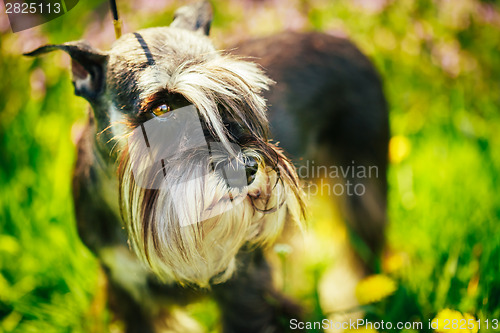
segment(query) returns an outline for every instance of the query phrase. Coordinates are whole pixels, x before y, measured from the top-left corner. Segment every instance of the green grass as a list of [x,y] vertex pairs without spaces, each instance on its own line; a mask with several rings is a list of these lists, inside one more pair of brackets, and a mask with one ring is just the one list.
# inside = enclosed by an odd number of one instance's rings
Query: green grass
[[[353,40],[371,57],[381,73],[391,108],[391,132],[407,144],[408,153],[393,163],[390,168],[389,247],[398,265],[384,272],[398,282],[397,292],[381,301],[365,308],[368,318],[379,321],[427,321],[446,308],[469,313],[480,319],[500,319],[500,121],[500,8],[494,2],[473,0],[450,1],[410,0],[393,1],[376,13],[356,5],[361,2],[344,0],[335,2],[302,0],[285,5],[266,5],[266,11],[242,10],[242,2],[222,0],[216,2],[213,35],[217,45],[224,45],[228,37],[258,35],[281,30],[288,25],[345,34]],[[70,191],[70,176],[76,153],[71,139],[73,123],[84,122],[87,105],[84,100],[73,95],[65,55],[53,54],[33,61],[19,55],[31,43],[33,48],[41,43],[37,35],[55,43],[79,39],[97,21],[109,28],[110,23],[106,5],[93,0],[80,2],[75,8],[62,17],[30,31],[16,34],[4,30],[0,36],[0,243],[0,332],[86,332],[107,326],[111,315],[95,300],[102,291],[97,261],[81,243],[76,233]],[[122,14],[128,30],[168,23],[176,4],[155,11],[136,11],[130,3],[123,3]],[[212,331],[216,329],[214,304],[193,305],[191,312]],[[306,288],[296,294],[313,310],[312,317],[322,318],[314,288]],[[304,284],[315,286],[323,269],[324,261],[318,260],[305,268]],[[94,44],[106,48],[113,39],[112,28],[86,37]],[[282,7],[297,10],[294,16]]]

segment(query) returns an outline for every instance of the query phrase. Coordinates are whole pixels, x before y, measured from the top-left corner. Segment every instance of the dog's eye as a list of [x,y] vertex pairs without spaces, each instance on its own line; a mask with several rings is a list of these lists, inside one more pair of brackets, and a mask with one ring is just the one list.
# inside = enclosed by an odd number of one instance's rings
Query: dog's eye
[[169,108],[171,107],[166,104],[162,104],[153,109],[152,112],[155,116],[160,116],[170,111],[171,109]]

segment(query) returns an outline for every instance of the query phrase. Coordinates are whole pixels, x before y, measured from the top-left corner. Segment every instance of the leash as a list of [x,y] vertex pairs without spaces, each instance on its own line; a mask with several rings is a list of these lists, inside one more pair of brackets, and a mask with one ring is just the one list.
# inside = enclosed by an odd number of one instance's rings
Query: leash
[[[113,22],[116,38],[118,39],[121,37],[122,33],[122,22],[119,18],[118,11],[116,3],[116,0],[109,0],[110,5],[110,9],[112,13],[113,18]],[[154,65],[155,62],[150,51],[148,46],[143,38],[140,34],[135,32],[134,34],[143,49],[148,61],[149,66],[150,65]]]
[[121,37],[122,33],[122,23],[120,19],[119,20],[118,12],[116,4],[116,0],[110,0],[110,7],[112,14],[113,18],[113,22],[115,33],[117,39]]

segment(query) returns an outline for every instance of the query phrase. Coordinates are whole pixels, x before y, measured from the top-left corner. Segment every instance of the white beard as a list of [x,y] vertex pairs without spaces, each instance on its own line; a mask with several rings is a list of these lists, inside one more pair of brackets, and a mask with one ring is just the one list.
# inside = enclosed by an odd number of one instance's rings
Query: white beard
[[[270,245],[280,235],[287,220],[299,222],[301,213],[300,199],[290,185],[295,186],[287,176],[278,178],[278,173],[269,167],[261,166],[254,181],[246,188],[229,188],[223,179],[215,172],[207,172],[193,177],[192,173],[200,170],[183,160],[178,163],[171,162],[167,165],[161,188],[157,190],[148,190],[137,186],[132,176],[131,163],[127,164],[121,183],[121,200],[123,217],[129,233],[130,242],[138,257],[147,264],[161,278],[167,280],[174,279],[182,283],[192,283],[205,288],[211,283],[220,283],[229,279],[237,268],[236,255],[244,245],[257,246]],[[197,161],[209,168],[210,164],[205,161]]]

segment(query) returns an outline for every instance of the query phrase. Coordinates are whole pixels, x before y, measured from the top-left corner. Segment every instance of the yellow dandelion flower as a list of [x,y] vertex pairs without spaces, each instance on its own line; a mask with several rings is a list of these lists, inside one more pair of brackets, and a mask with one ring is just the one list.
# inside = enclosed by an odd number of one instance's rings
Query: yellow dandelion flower
[[409,154],[411,149],[411,145],[409,139],[404,136],[399,135],[391,138],[389,145],[389,156],[391,162],[397,164],[404,160]]
[[388,296],[394,293],[397,288],[397,286],[394,280],[385,275],[372,275],[365,278],[359,282],[356,288],[356,296],[360,305],[363,305],[379,301]]
[[436,332],[465,333],[478,333],[478,327],[475,317],[467,313],[462,314],[461,312],[455,310],[447,309],[442,309],[432,321],[432,327]]

